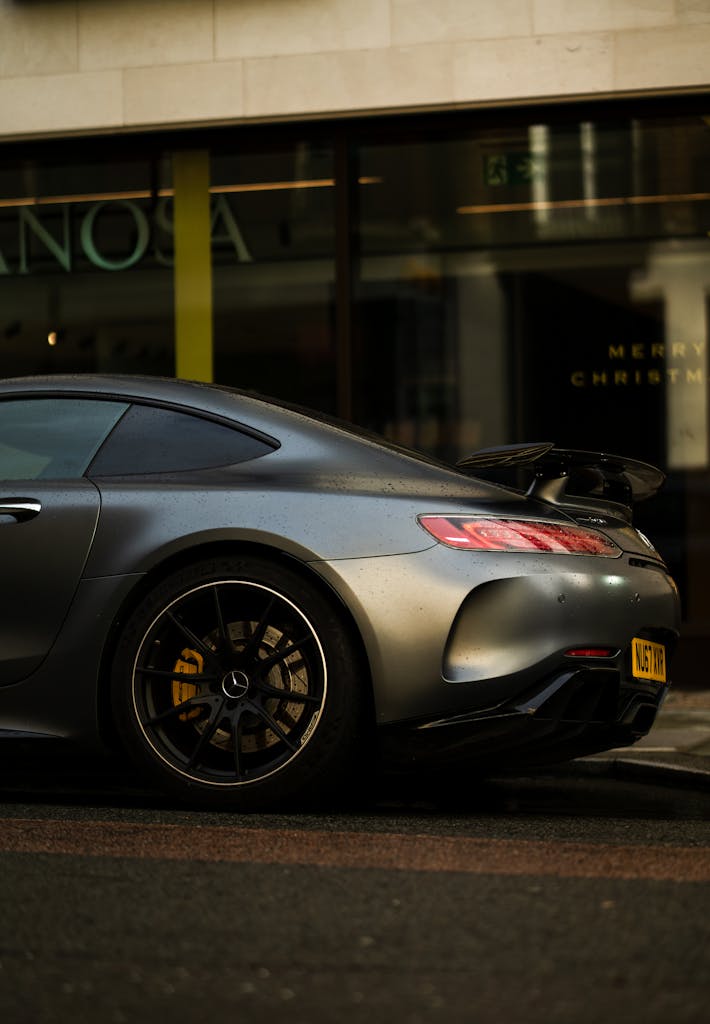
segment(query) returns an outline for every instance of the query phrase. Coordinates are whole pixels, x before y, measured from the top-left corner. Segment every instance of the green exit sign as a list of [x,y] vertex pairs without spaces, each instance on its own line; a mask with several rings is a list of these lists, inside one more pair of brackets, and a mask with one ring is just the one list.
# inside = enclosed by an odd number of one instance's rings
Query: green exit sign
[[512,185],[522,185],[529,184],[540,176],[539,158],[534,157],[530,152],[516,152],[512,153],[489,154],[484,157],[484,183],[489,186]]

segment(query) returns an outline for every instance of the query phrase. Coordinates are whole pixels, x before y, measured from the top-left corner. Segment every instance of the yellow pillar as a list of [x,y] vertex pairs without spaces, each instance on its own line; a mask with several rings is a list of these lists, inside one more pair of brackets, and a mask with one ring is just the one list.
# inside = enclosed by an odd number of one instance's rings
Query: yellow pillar
[[176,355],[176,377],[210,382],[213,378],[212,298],[212,277],[210,235],[209,153],[205,151],[179,151],[173,153],[174,219],[174,288]]

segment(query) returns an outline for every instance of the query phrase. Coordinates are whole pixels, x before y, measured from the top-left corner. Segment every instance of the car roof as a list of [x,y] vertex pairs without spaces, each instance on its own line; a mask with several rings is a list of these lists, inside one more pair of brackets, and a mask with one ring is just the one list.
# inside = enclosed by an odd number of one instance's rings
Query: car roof
[[287,404],[275,399],[221,385],[164,377],[112,374],[58,374],[0,379],[0,401],[13,397],[97,396],[132,402],[156,403],[193,413],[228,421],[252,434],[262,434],[265,441],[276,441],[275,447],[294,454],[301,466],[318,466],[320,473],[333,475],[344,472],[366,473],[373,479],[398,479],[400,488],[405,477],[467,497],[512,497],[511,492],[487,481],[464,475],[453,467],[417,451],[400,446],[357,426],[314,411]]
[[454,472],[453,468],[416,451],[401,447],[372,432],[313,410],[292,405],[273,398],[223,385],[189,380],[141,375],[101,374],[59,374],[0,379],[0,400],[11,396],[64,396],[97,395],[101,398],[164,404],[208,416],[222,418],[282,443],[289,437],[331,446],[336,435],[349,447],[374,448],[449,472]]
[[254,412],[272,407],[270,400],[264,397],[215,384],[171,378],[142,375],[100,374],[58,374],[54,375],[19,377],[0,380],[0,395],[10,393],[33,394],[51,393],[56,395],[79,394],[93,394],[108,398],[114,397],[135,400],[166,402],[182,406],[188,409],[235,417],[238,409],[252,408]]
[[374,444],[387,442],[375,435],[365,436],[367,432],[358,430],[355,426],[323,416],[316,411],[289,405],[271,397],[222,385],[182,379],[142,375],[100,374],[57,374],[0,379],[0,399],[11,396],[99,396],[103,398],[163,404],[199,414],[227,419],[237,425],[281,439],[283,434],[316,435],[332,434],[334,429]]

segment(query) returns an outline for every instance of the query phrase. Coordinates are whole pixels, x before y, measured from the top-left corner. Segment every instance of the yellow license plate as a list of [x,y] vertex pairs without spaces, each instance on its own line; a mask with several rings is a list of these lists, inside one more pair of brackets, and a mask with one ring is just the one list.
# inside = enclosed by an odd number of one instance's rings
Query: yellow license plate
[[666,658],[664,645],[640,638],[632,638],[632,675],[636,678],[666,683]]

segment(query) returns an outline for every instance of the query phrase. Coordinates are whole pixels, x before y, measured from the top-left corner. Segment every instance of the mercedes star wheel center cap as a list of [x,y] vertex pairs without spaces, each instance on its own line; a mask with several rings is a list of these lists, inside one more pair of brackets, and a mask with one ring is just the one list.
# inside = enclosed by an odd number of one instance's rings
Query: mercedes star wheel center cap
[[227,673],[222,680],[222,689],[225,695],[231,699],[239,699],[243,697],[247,694],[249,687],[249,681],[247,676],[243,671],[234,670]]

